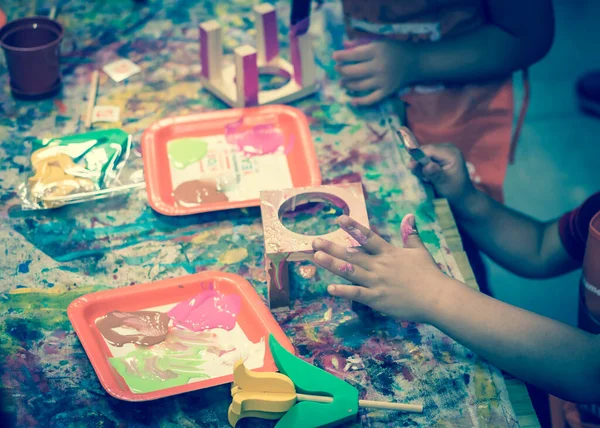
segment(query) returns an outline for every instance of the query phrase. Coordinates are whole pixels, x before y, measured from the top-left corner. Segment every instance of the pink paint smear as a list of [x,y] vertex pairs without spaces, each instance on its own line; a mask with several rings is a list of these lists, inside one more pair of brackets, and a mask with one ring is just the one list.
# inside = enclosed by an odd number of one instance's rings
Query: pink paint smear
[[339,271],[342,273],[349,273],[353,272],[354,268],[352,264],[348,263],[346,263],[341,266],[340,265]]
[[367,238],[359,229],[353,226],[349,226],[345,227],[341,225],[342,229],[343,229],[348,233],[361,245],[362,245],[366,244],[368,239]]
[[243,122],[243,118],[239,121],[225,126],[225,137],[228,143],[234,145],[245,155],[249,157],[278,153],[288,154],[293,148],[295,139],[293,134],[290,136],[286,145],[285,136],[275,124],[261,124],[253,126],[251,129],[243,131],[239,130]]
[[410,221],[414,222],[414,215],[410,214],[407,214],[403,219],[401,223],[400,230],[401,228],[401,234],[404,246],[406,246],[408,237],[412,234],[416,233],[416,231],[410,223]]
[[236,323],[236,319],[241,306],[241,298],[237,295],[224,295],[216,291],[206,291],[199,294],[193,298],[178,304],[168,312],[169,317],[174,320],[175,326],[184,327],[195,332],[216,328],[222,328],[229,331],[235,327]]

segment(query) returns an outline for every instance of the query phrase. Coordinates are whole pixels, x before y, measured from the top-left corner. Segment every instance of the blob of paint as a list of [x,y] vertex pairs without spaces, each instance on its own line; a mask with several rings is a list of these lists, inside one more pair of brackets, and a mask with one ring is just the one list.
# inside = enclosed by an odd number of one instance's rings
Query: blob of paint
[[199,368],[205,362],[200,354],[206,348],[202,346],[181,350],[165,351],[159,354],[147,348],[139,348],[122,357],[110,358],[110,363],[124,379],[127,384],[134,393],[145,393],[186,384],[192,379],[205,379],[210,377]]
[[167,148],[168,156],[173,166],[179,169],[183,169],[192,164],[199,161],[205,157],[208,151],[208,143],[200,138],[182,138],[169,141]]
[[236,146],[238,150],[248,157],[279,153],[288,154],[292,149],[295,141],[294,134],[290,136],[286,145],[285,137],[279,128],[273,124],[262,124],[254,126],[250,130],[242,131],[237,130],[242,125],[243,118],[239,121],[225,126],[225,137],[228,143]]
[[226,194],[219,190],[215,181],[209,180],[192,180],[181,184],[173,191],[173,197],[178,204],[185,207],[191,207],[196,206],[202,203],[209,203],[228,202],[228,198]]
[[[117,347],[121,347],[127,343],[132,343],[147,346],[153,345],[162,342],[166,338],[168,331],[169,317],[164,313],[153,311],[144,311],[130,312],[112,311],[97,321],[96,325],[99,331],[109,344]],[[133,333],[131,334],[121,334],[116,331],[117,328],[124,329]]]
[[236,319],[241,306],[241,300],[239,296],[234,294],[225,295],[213,290],[203,292],[188,300],[180,303],[170,310],[168,314],[177,326],[183,327],[196,332],[214,328],[220,328],[230,331],[236,326]]

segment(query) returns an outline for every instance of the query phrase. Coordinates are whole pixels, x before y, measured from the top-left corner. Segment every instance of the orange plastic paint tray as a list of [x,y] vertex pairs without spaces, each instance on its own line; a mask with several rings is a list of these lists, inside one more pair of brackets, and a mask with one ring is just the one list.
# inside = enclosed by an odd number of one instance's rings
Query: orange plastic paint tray
[[321,184],[321,176],[306,117],[300,110],[284,105],[270,105],[241,109],[231,109],[164,119],[149,127],[142,136],[142,151],[147,192],[150,205],[155,210],[165,215],[176,216],[259,205],[259,194],[261,190],[272,190],[284,188],[317,186]]
[[293,346],[251,285],[242,277],[228,273],[207,271],[198,274],[151,283],[97,292],[79,297],[68,306],[68,316],[102,385],[109,394],[119,399],[129,401],[146,401],[232,382],[233,378],[233,364],[241,358],[247,367],[259,371],[278,371],[268,347],[268,340],[270,333],[287,349],[293,353]]

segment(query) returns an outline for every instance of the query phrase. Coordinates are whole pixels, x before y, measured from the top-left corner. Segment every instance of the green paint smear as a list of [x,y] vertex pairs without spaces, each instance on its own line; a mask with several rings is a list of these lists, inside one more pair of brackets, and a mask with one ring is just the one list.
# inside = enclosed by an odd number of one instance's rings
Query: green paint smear
[[58,330],[69,332],[73,330],[67,315],[67,307],[74,300],[82,295],[109,288],[104,286],[76,288],[59,294],[50,294],[42,292],[36,292],[21,294],[7,294],[5,299],[0,300],[0,354],[8,355],[17,352],[24,347],[28,347],[35,342]]
[[124,379],[127,384],[134,393],[145,393],[187,384],[192,379],[209,379],[208,375],[197,368],[205,362],[199,354],[207,348],[205,346],[193,347],[184,352],[177,350],[171,351],[163,349],[141,347],[122,357],[110,358],[110,363]]
[[441,245],[440,242],[439,238],[435,232],[431,231],[427,230],[429,231],[419,231],[419,235],[424,244],[433,246],[437,249],[439,249]]
[[176,168],[181,169],[201,160],[207,154],[208,148],[208,143],[200,138],[182,138],[180,139],[171,140],[168,144],[167,148],[169,157],[172,163]]

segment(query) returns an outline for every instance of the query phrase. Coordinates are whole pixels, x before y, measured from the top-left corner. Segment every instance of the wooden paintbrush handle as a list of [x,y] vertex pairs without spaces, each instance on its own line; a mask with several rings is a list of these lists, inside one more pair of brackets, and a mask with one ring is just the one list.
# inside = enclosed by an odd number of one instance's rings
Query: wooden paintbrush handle
[[359,400],[359,407],[372,408],[403,411],[408,412],[422,413],[423,409],[423,406],[418,404],[410,404],[391,402],[385,402],[369,400]]
[[[359,407],[395,410],[409,412],[422,413],[423,409],[423,406],[418,404],[410,404],[390,402],[386,402],[367,400],[359,400]],[[325,403],[330,403],[333,401],[332,397],[327,396],[323,396],[303,394],[297,394],[297,401],[309,401]]]

